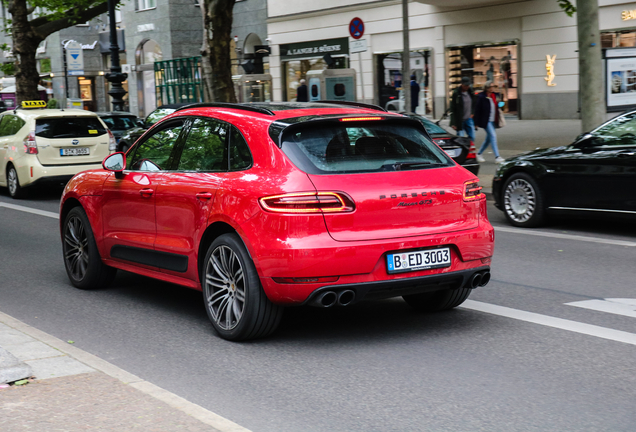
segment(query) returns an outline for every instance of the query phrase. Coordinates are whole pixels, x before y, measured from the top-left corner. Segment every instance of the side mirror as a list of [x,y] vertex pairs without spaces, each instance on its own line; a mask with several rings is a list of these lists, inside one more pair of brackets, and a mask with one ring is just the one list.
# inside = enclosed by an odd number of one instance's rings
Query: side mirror
[[577,148],[585,148],[594,145],[594,135],[587,133],[579,136],[577,140],[573,143],[573,146]]
[[117,173],[121,173],[125,168],[126,164],[126,160],[124,152],[117,152],[110,155],[103,160],[102,166],[105,170],[110,171]]
[[137,119],[136,122],[137,126],[142,127],[142,128],[146,126],[145,125],[144,120],[140,119]]

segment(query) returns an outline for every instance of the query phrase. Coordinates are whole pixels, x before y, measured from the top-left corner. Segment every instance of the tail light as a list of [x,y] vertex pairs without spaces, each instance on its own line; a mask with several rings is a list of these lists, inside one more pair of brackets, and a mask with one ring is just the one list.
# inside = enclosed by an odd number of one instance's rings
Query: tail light
[[470,144],[469,151],[467,155],[466,159],[476,159],[476,148],[474,143],[471,139]]
[[479,184],[478,179],[473,179],[464,183],[464,198],[463,196],[464,201],[475,201],[480,200],[485,198],[485,194],[481,192],[482,188]]
[[354,211],[355,205],[352,199],[347,195],[341,192],[308,192],[306,193],[293,193],[264,197],[259,199],[260,204],[264,210],[277,213],[308,214],[331,213],[342,213]]
[[108,129],[107,130],[109,137],[109,151],[111,152],[115,152],[117,149],[117,143],[115,138],[112,132]]
[[38,150],[36,141],[35,132],[36,131],[30,131],[30,132],[26,138],[24,139],[25,153],[30,154],[38,154]]

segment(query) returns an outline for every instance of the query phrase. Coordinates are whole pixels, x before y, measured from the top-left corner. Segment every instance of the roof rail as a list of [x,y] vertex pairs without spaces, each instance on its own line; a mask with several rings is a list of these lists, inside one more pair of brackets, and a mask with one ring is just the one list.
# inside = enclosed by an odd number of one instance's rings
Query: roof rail
[[318,101],[311,101],[317,103],[334,104],[364,108],[366,108],[380,111],[387,112],[386,109],[382,108],[379,106],[371,104],[362,103],[347,101],[325,100]]
[[274,112],[268,109],[260,107],[252,106],[244,104],[232,103],[222,103],[196,103],[188,105],[179,108],[174,112],[179,111],[186,109],[195,108],[225,108],[243,110],[274,116]]

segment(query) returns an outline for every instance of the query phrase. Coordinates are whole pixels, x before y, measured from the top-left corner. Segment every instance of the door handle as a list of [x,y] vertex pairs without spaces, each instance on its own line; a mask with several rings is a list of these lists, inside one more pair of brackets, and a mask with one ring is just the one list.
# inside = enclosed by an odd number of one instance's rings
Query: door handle
[[195,194],[198,199],[204,200],[208,200],[212,198],[212,193],[206,192],[200,192]]
[[139,191],[141,196],[145,198],[147,198],[151,197],[154,192],[154,190],[150,188],[146,188]]

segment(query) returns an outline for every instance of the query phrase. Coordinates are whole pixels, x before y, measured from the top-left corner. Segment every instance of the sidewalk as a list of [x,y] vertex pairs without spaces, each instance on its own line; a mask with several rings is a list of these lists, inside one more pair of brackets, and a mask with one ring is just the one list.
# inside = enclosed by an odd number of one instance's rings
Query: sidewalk
[[[506,126],[497,130],[497,141],[501,157],[506,159],[515,155],[537,149],[570,144],[581,132],[581,120],[519,120],[511,118],[506,118]],[[490,195],[492,191],[492,181],[498,165],[493,161],[495,157],[490,146],[483,154],[486,162],[480,164],[480,170],[479,179],[485,193]],[[484,129],[479,129],[476,133],[476,140],[475,144],[478,151],[486,136]],[[448,119],[440,123],[446,130],[453,131],[448,126]]]
[[[250,432],[244,428],[197,405],[154,385],[70,344],[27,325],[5,314],[0,313],[0,414],[2,432],[87,431],[107,431],[172,432],[177,431],[200,432]],[[3,379],[13,381],[33,376],[26,384],[4,387]]]

